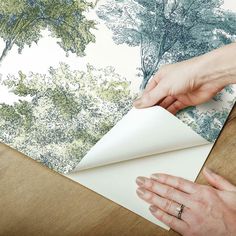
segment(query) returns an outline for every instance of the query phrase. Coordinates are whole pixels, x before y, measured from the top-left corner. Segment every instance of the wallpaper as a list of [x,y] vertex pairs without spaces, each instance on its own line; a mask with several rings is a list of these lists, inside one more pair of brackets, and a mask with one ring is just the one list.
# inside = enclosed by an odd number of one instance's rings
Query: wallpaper
[[[72,170],[95,143],[115,125],[132,107],[132,102],[146,86],[148,82],[162,65],[188,59],[203,54],[221,46],[236,41],[236,10],[230,7],[229,1],[211,0],[106,0],[95,1],[71,0],[12,0],[6,1],[0,0],[0,72],[1,76],[0,95],[0,141],[7,144],[51,168],[61,173],[66,173]],[[236,90],[235,85],[230,85],[220,92],[217,96],[207,103],[180,111],[176,116],[183,122],[210,142],[215,142],[236,100]]]

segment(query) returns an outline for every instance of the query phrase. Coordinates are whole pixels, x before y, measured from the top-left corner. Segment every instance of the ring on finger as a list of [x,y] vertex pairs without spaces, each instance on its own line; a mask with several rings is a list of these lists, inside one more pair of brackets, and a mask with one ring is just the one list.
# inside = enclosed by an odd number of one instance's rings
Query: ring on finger
[[182,218],[182,214],[184,210],[185,206],[182,204],[176,208],[177,214],[177,218],[180,219]]
[[160,198],[160,200],[162,199],[162,201],[158,202],[157,201],[158,198],[157,197],[155,202],[152,203],[156,205],[167,213],[176,217],[177,218],[178,218],[179,212],[180,211],[182,211],[182,213],[180,213],[180,218],[183,212],[183,210],[181,210],[181,204],[178,203],[174,201],[165,199]]

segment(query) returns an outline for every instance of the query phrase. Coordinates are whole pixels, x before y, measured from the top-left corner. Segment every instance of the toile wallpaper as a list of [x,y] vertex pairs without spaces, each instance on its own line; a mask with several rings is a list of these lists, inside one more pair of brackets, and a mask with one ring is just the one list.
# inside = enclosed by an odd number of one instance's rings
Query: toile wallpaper
[[[207,52],[236,40],[236,6],[229,0],[106,0],[95,1],[73,0],[12,0],[6,1],[0,0],[0,72],[1,76],[0,87],[0,141],[7,144],[51,168],[61,173],[66,173],[72,170],[95,143],[119,121],[132,108],[132,102],[140,91],[144,88],[161,65],[181,61]],[[223,89],[216,97],[207,103],[196,107],[191,107],[179,112],[176,116],[195,131],[210,142],[215,142],[236,100],[236,89],[234,84]]]

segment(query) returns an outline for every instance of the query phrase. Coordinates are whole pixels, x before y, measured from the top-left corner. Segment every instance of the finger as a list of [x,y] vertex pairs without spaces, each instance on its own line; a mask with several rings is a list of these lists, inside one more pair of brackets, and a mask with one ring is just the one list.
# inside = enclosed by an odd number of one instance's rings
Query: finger
[[149,92],[157,86],[157,84],[158,84],[156,79],[154,78],[150,80],[145,89],[143,93],[144,94],[148,93]]
[[166,108],[170,106],[170,105],[176,101],[176,99],[170,96],[166,97],[163,101],[161,101],[158,105],[164,108]]
[[159,102],[162,99],[167,96],[167,94],[164,89],[162,89],[158,84],[155,88],[148,92],[144,94],[143,95],[142,97],[134,102],[134,106],[137,108],[145,108],[153,106]]
[[187,107],[187,106],[183,104],[183,103],[179,101],[176,101],[168,107],[166,109],[171,113],[175,115],[177,112]]
[[165,174],[152,174],[150,178],[159,182],[163,184],[165,184],[180,190],[186,193],[187,193],[191,194],[196,192],[199,185],[188,180],[186,180],[182,178],[169,175]]
[[137,99],[138,101],[141,97],[142,98],[143,95],[147,93],[154,88],[157,84],[156,80],[152,79],[151,79],[147,85],[144,91],[140,91],[139,96],[138,94],[138,99],[137,97],[133,104],[135,106]]
[[155,217],[162,222],[167,225],[174,230],[182,235],[183,234],[187,231],[188,226],[187,223],[175,217],[168,214],[157,207],[152,205],[150,208],[149,208],[154,217]]
[[[169,214],[176,217],[178,216],[180,204],[175,202],[161,197],[150,191],[145,189],[146,188],[138,188],[137,191],[137,195],[142,199],[148,203],[156,206],[160,209]],[[189,219],[190,215],[190,209],[186,207],[185,207],[183,212],[182,214],[182,218],[185,222],[186,221]]]
[[228,181],[224,178],[222,176],[218,175],[209,169],[205,167],[203,171],[203,173],[206,179],[209,183],[210,184],[214,187],[220,190],[231,191],[236,191],[236,186],[235,186]]
[[153,192],[162,197],[167,199],[172,200],[178,203],[183,204],[188,207],[191,208],[192,204],[192,202],[190,199],[189,195],[185,193],[167,185],[163,184],[148,178],[143,177],[139,177],[136,179],[136,183],[141,187]]

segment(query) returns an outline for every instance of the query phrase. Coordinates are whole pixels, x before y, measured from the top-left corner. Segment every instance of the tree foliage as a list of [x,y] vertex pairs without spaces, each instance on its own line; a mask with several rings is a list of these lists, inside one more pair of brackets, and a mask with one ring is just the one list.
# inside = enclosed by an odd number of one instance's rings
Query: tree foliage
[[197,133],[210,142],[215,142],[218,137],[227,119],[230,112],[234,106],[236,101],[235,92],[236,94],[236,87],[233,85],[228,85],[222,90],[210,101],[211,105],[207,104],[203,104],[198,106],[190,107],[184,109],[180,111],[176,114],[177,118],[178,118],[193,129]]
[[[189,126],[196,132],[204,138],[210,142],[215,142],[218,137],[226,121],[231,109],[233,108],[233,103],[229,104],[230,108],[226,107],[219,110],[215,109],[213,109],[209,111],[202,111],[196,107],[189,107],[177,113],[177,117],[180,119]],[[235,104],[235,100],[234,98],[234,102]]]
[[94,26],[94,22],[85,18],[84,14],[92,5],[83,0],[7,0],[9,1],[0,0],[0,37],[5,41],[5,47],[0,58],[0,62],[4,59],[8,52],[12,49],[13,45],[17,45],[20,54],[26,44],[31,47],[32,43],[37,43],[42,36],[42,30],[47,29],[51,32],[52,37],[58,38],[58,43],[67,53],[70,52],[75,53],[79,56],[83,56],[86,45],[95,40],[93,35],[90,31]]
[[28,76],[20,72],[18,77],[12,76],[2,82],[11,92],[20,97],[20,100],[12,105],[4,104],[0,104],[0,140],[52,168],[60,172],[66,172],[73,168],[93,145],[122,118],[132,105],[133,96],[129,90],[130,82],[116,74],[114,69],[110,67],[102,69],[96,69],[89,64],[86,71],[72,70],[65,64],[61,64],[59,68],[50,68],[49,72],[49,76],[42,74],[32,74]]
[[143,81],[141,86],[142,90],[146,85],[148,81],[163,63],[175,62],[191,58],[207,52],[222,45],[230,43],[235,39],[236,31],[236,14],[232,12],[221,9],[222,0],[109,0],[96,11],[98,15],[113,32],[113,39],[118,44],[127,44],[130,46],[140,46],[141,68]]

